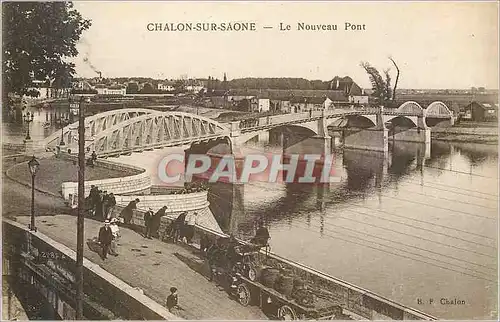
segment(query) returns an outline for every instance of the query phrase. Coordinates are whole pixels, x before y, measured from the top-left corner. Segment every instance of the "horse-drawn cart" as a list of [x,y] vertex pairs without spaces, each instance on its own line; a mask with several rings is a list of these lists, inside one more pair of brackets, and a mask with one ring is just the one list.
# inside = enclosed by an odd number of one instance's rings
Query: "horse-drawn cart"
[[286,320],[318,320],[347,319],[342,313],[342,307],[339,305],[330,301],[319,298],[315,299],[314,304],[308,305],[301,304],[295,299],[286,296],[273,288],[264,285],[259,282],[252,281],[245,277],[239,275],[237,283],[237,287],[235,291],[235,295],[239,303],[245,306],[253,303],[258,305],[265,313],[269,313],[277,319]]
[[212,276],[217,276],[217,281],[220,285],[224,285],[241,305],[259,305],[265,314],[277,319],[288,320],[302,319],[300,320],[337,319],[347,320],[349,316],[343,314],[343,309],[335,299],[316,296],[316,291],[300,279],[282,269],[266,265],[266,254],[262,254],[259,247],[251,245],[241,245],[233,248],[224,246],[212,262]]

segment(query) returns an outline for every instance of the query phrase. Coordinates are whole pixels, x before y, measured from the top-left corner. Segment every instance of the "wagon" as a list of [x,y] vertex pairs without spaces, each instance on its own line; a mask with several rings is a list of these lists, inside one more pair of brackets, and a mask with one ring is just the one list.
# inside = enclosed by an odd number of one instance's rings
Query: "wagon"
[[264,313],[269,313],[278,319],[283,320],[317,320],[348,319],[348,316],[343,314],[343,309],[338,303],[328,300],[317,298],[313,306],[307,306],[300,304],[295,300],[287,297],[274,289],[240,275],[238,274],[234,294],[240,304],[244,306],[251,304],[257,304],[262,309]]

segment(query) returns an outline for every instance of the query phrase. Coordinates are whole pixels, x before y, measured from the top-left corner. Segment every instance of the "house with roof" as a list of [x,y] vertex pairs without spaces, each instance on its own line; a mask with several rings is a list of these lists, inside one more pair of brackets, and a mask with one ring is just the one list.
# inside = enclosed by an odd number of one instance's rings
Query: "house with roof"
[[170,92],[175,90],[174,83],[172,82],[161,82],[157,84],[157,89],[161,91],[166,91]]
[[498,118],[498,103],[485,103],[473,101],[471,103],[464,107],[463,111],[461,114],[461,119],[465,120],[476,121],[480,122],[483,121],[496,121]]
[[95,85],[95,91],[96,89],[98,95],[116,95],[125,96],[126,94],[126,88],[122,86],[118,85],[111,85],[111,86],[103,84],[99,84]]

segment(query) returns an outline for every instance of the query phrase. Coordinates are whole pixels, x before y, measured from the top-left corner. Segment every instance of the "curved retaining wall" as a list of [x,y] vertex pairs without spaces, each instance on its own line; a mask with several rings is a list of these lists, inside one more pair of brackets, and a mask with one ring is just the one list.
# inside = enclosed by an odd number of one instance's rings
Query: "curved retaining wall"
[[221,229],[209,207],[209,203],[207,199],[208,190],[201,192],[197,192],[184,194],[129,196],[116,196],[116,200],[118,206],[116,211],[119,212],[123,207],[136,198],[141,199],[137,206],[139,210],[134,212],[133,223],[139,226],[144,226],[143,214],[146,209],[151,208],[155,212],[160,208],[164,206],[168,207],[165,217],[162,217],[159,230],[160,236],[167,227],[173,218],[174,219],[182,212],[186,211],[189,213],[196,211],[198,214],[197,221],[197,225],[217,232],[222,233]]
[[208,191],[204,191],[202,192],[197,192],[182,194],[152,195],[148,195],[136,196],[132,195],[124,196],[116,196],[117,204],[120,204],[124,206],[136,198],[140,198],[140,201],[137,205],[138,209],[145,209],[151,208],[155,211],[166,205],[169,211],[173,212],[194,211],[202,209],[209,206],[209,202],[207,200]]
[[[150,176],[143,168],[118,163],[106,160],[98,160],[95,166],[123,171],[127,171],[134,174],[126,177],[112,178],[99,180],[85,181],[85,195],[87,196],[90,192],[91,185],[96,185],[102,190],[106,190],[115,194],[114,195],[135,193],[148,190],[151,188],[152,184]],[[70,194],[74,196],[77,195],[78,189],[78,182],[64,182],[61,189],[63,197],[67,200],[70,199]],[[76,156],[65,155],[64,158],[71,160],[76,160]]]

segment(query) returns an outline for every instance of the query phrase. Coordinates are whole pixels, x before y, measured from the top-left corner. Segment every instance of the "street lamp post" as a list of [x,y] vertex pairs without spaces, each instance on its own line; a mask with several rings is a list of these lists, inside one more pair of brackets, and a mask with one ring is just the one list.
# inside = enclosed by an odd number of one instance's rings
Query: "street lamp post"
[[34,119],[34,113],[27,112],[24,116],[24,121],[28,124],[27,133],[25,140],[31,140],[30,133],[30,129],[29,125]]
[[31,223],[29,226],[30,231],[37,231],[35,224],[34,203],[35,180],[35,177],[38,170],[40,164],[39,163],[37,159],[36,159],[34,155],[31,160],[28,163],[29,170],[31,174],[32,180],[32,186],[31,207]]

